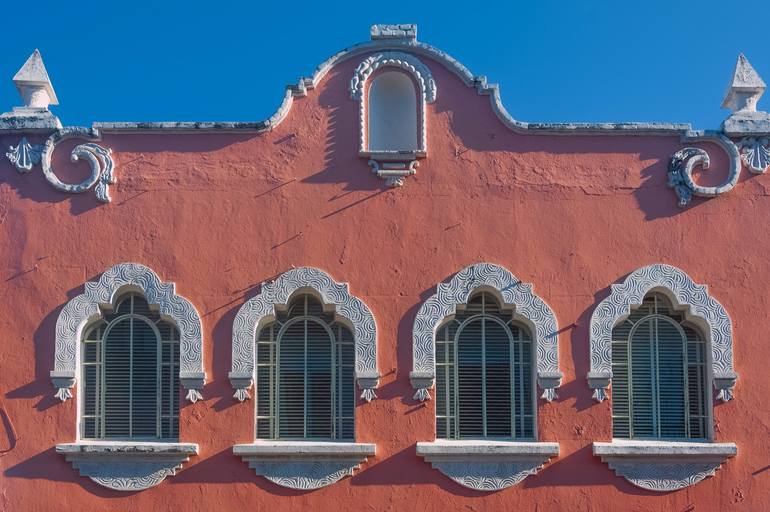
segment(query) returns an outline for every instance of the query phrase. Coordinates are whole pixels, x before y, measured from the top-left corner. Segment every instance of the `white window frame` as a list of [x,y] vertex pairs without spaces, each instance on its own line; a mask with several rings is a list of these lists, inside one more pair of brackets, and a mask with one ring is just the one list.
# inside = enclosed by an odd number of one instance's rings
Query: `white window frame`
[[[715,388],[718,400],[731,401],[737,376],[733,369],[733,345],[731,320],[723,306],[708,294],[707,286],[695,283],[683,270],[664,264],[654,264],[635,270],[620,284],[612,284],[610,295],[600,302],[592,314],[590,328],[590,358],[591,364],[588,381],[596,401],[601,402],[607,398],[612,378],[612,329],[629,317],[632,308],[641,306],[645,296],[652,292],[662,293],[670,300],[675,310],[682,311],[686,320],[699,328],[707,344],[707,385]],[[649,490],[664,492],[680,489],[695,484],[714,474],[727,459],[736,455],[738,449],[734,443],[713,443],[713,402],[706,399],[708,440],[704,442],[656,440],[614,439],[610,442],[593,442],[593,452],[609,465],[611,469],[634,485]]]
[[[562,375],[558,363],[558,325],[555,314],[548,304],[532,292],[532,284],[523,283],[504,267],[489,263],[479,263],[465,268],[453,276],[449,282],[438,284],[436,293],[423,303],[416,316],[413,329],[413,370],[409,376],[415,391],[414,399],[422,401],[431,399],[429,389],[434,387],[436,374],[435,357],[435,337],[437,329],[456,313],[456,306],[467,303],[473,294],[480,291],[490,292],[498,298],[502,307],[513,311],[513,319],[527,326],[533,338],[535,359],[533,366],[539,387],[543,390],[542,398],[549,402],[556,398],[556,390],[561,384]],[[537,471],[548,461],[559,454],[559,444],[555,442],[476,440],[451,440],[442,439],[429,442],[417,442],[417,453],[439,471],[462,486],[481,491],[496,491],[516,484]],[[534,435],[538,437],[537,426],[537,401],[533,400]]]
[[[73,397],[72,389],[81,373],[81,339],[87,328],[102,317],[102,310],[113,308],[118,298],[127,292],[135,292],[143,295],[151,307],[157,307],[161,317],[175,324],[180,333],[180,384],[188,390],[187,399],[192,402],[200,400],[206,377],[202,359],[202,326],[199,314],[190,301],[176,294],[174,283],[165,283],[148,267],[135,263],[120,263],[105,271],[96,282],[85,282],[85,292],[75,297],[66,304],[57,318],[54,370],[49,373],[57,390],[56,397],[63,401]],[[198,445],[194,443],[83,440],[80,433],[82,396],[78,385],[77,394],[76,443],[57,444],[56,451],[64,455],[80,472],[102,486],[121,491],[137,491],[157,485],[168,476],[174,474],[190,456],[197,454]]]
[[[327,310],[335,313],[335,319],[347,325],[353,333],[355,348],[355,378],[363,400],[370,401],[375,398],[380,376],[377,365],[376,322],[368,306],[361,300],[350,294],[348,283],[339,283],[322,270],[310,267],[292,268],[272,281],[261,284],[261,293],[249,300],[239,309],[233,324],[232,351],[232,369],[228,376],[235,390],[234,398],[242,402],[250,397],[248,391],[254,383],[254,370],[256,363],[256,338],[260,329],[276,320],[276,309],[287,308],[293,297],[299,294],[308,293],[318,298]],[[350,474],[376,452],[376,444],[354,442],[287,440],[257,440],[255,427],[251,443],[234,445],[233,453],[242,458],[258,474],[280,486],[303,490],[314,489],[331,484]],[[256,407],[252,416],[256,423]]]

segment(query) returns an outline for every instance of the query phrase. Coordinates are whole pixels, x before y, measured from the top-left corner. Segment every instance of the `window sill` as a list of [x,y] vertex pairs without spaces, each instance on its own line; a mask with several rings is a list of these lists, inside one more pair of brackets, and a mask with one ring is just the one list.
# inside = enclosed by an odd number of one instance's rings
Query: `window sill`
[[673,491],[696,484],[707,477],[712,476],[727,459],[737,454],[737,446],[733,443],[622,440],[614,440],[608,443],[593,442],[593,453],[607,463],[611,469],[634,485],[644,489],[661,492]]
[[475,440],[438,440],[434,442],[417,442],[417,454],[421,456],[436,469],[461,485],[474,490],[489,491],[500,490],[517,484],[528,476],[536,473],[548,461],[559,454],[559,443],[549,442],[504,441]]
[[280,486],[301,490],[312,490],[332,484],[349,475],[371,456],[376,454],[376,444],[329,441],[266,441],[236,445],[232,448],[234,454],[241,457],[257,474]]
[[66,460],[72,462],[74,468],[79,470],[80,475],[88,477],[95,482],[105,487],[119,491],[137,491],[156,486],[168,476],[175,474],[190,457],[198,454],[198,445],[193,443],[110,441],[82,441],[77,443],[60,444],[56,445],[56,452],[64,455]]

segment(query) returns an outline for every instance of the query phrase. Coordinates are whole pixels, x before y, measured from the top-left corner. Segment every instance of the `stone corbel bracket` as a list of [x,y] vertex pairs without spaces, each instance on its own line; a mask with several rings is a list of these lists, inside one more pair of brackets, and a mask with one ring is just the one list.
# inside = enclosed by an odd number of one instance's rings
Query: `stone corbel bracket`
[[374,317],[366,304],[350,294],[347,283],[338,283],[322,270],[308,267],[293,268],[282,274],[274,281],[262,284],[261,293],[248,301],[239,309],[233,324],[232,351],[232,367],[229,377],[235,392],[234,397],[240,401],[246,400],[249,396],[248,389],[253,385],[255,357],[255,338],[260,327],[275,319],[275,306],[287,306],[293,294],[303,290],[317,294],[323,304],[334,306],[336,316],[352,328],[355,347],[355,374],[357,383],[361,391],[361,398],[369,402],[376,397],[375,391],[379,383],[379,372],[377,368],[376,327]]
[[[374,174],[385,180],[389,187],[402,186],[405,178],[416,173],[417,159],[427,156],[427,137],[426,104],[435,102],[437,92],[436,85],[429,68],[412,54],[398,51],[385,51],[367,57],[358,65],[350,82],[350,90],[351,98],[359,102],[359,155],[366,158]],[[367,133],[367,82],[377,70],[388,67],[399,69],[410,75],[419,88],[417,102],[419,111],[418,146],[416,150],[394,151],[373,151],[369,149]]]
[[542,442],[490,441],[466,441],[438,440],[434,442],[417,442],[417,454],[446,476],[463,486],[478,491],[497,491],[517,484],[540,469],[552,458],[559,455],[559,444]]
[[530,327],[535,337],[537,378],[543,400],[552,401],[556,396],[556,390],[561,384],[562,374],[558,366],[558,344],[557,321],[552,309],[540,298],[533,293],[531,284],[523,283],[505,268],[491,263],[480,263],[465,268],[453,276],[450,282],[438,284],[436,293],[423,303],[416,316],[413,328],[413,371],[409,374],[415,392],[414,399],[422,401],[430,399],[429,389],[433,387],[435,379],[435,331],[445,319],[455,314],[457,305],[467,303],[472,293],[479,288],[493,291],[501,298],[505,306],[513,306],[515,317]]
[[[728,192],[734,188],[738,181],[742,166],[741,161],[742,157],[736,144],[722,134],[709,132],[704,133],[692,132],[682,136],[682,142],[712,142],[720,146],[725,152],[729,159],[729,167],[727,179],[719,186],[703,186],[696,184],[692,177],[692,172],[696,166],[700,166],[704,169],[708,169],[710,165],[710,158],[707,152],[701,148],[687,147],[679,150],[671,157],[668,167],[668,186],[674,189],[679,200],[678,203],[680,207],[685,207],[691,202],[693,195],[704,197],[715,197]],[[744,162],[747,158],[759,162],[761,157],[746,156],[752,151],[753,146],[747,142],[744,151]],[[749,164],[749,169],[755,173],[763,173],[767,163],[767,157],[765,154],[764,159],[765,166],[762,170]]]
[[140,491],[157,485],[167,477],[175,474],[192,455],[197,455],[199,445],[191,443],[173,443],[151,442],[142,443],[116,442],[80,442],[82,443],[60,444],[56,446],[56,452],[65,456],[66,460],[72,463],[74,468],[79,470],[81,476],[86,476],[98,484],[116,491]]
[[24,137],[17,146],[11,146],[6,154],[7,158],[14,164],[19,172],[30,172],[34,165],[40,162],[46,180],[58,190],[70,193],[82,193],[93,187],[98,201],[111,202],[108,186],[116,183],[114,162],[111,149],[105,148],[93,142],[78,145],[71,151],[71,161],[75,162],[82,159],[89,163],[92,173],[82,182],[73,184],[61,181],[56,175],[52,166],[52,155],[58,144],[65,140],[72,139],[80,139],[101,140],[100,131],[94,128],[69,127],[56,130],[42,146],[30,144]]
[[613,328],[628,317],[632,307],[641,305],[645,296],[652,291],[659,291],[666,294],[672,301],[675,307],[683,310],[687,319],[702,327],[711,351],[712,376],[718,399],[724,401],[732,399],[737,375],[733,369],[733,345],[731,321],[723,306],[708,294],[707,286],[695,283],[687,274],[675,267],[663,264],[653,264],[632,272],[621,284],[611,284],[611,294],[598,304],[592,315],[590,326],[590,371],[588,375],[589,386],[594,390],[593,396],[596,401],[600,402],[607,398],[607,392],[613,376],[611,342]]
[[313,490],[332,484],[347,476],[352,476],[354,470],[359,468],[361,464],[376,453],[376,445],[366,443],[320,442],[259,441],[251,444],[236,445],[232,448],[234,454],[241,457],[257,474],[280,486],[300,490]]
[[58,389],[56,397],[63,401],[72,398],[71,388],[75,385],[79,367],[79,347],[84,329],[91,323],[102,317],[101,309],[111,309],[122,292],[132,290],[143,293],[149,305],[158,307],[161,316],[173,322],[180,331],[180,381],[183,387],[188,390],[187,399],[193,403],[202,398],[202,391],[205,381],[202,356],[202,328],[199,314],[190,301],[176,294],[174,283],[165,283],[149,268],[136,263],[122,263],[114,266],[102,274],[97,282],[85,282],[85,292],[75,297],[66,304],[57,318],[54,369],[50,374],[54,386]]
[[737,446],[732,443],[706,443],[655,441],[614,441],[610,443],[593,443],[593,453],[609,466],[617,474],[636,486],[648,490],[660,492],[674,491],[693,485],[714,474],[728,458],[733,457],[737,454]]

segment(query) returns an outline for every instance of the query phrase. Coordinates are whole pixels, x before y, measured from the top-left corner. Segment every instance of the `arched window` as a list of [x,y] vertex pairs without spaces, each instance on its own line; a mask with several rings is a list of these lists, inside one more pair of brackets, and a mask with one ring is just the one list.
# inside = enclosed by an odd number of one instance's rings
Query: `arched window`
[[534,403],[532,338],[527,328],[513,320],[512,313],[502,311],[496,298],[490,293],[482,292],[472,297],[466,305],[458,305],[456,316],[438,328],[436,338],[436,424],[437,438],[452,439],[534,439]]
[[683,439],[704,440],[708,438],[706,405],[708,385],[707,378],[706,342],[696,326],[686,322],[683,313],[675,311],[667,297],[662,294],[653,292],[646,295],[641,306],[632,309],[627,319],[612,329],[612,395],[613,437],[631,439]]
[[399,151],[415,151],[419,149],[418,128],[417,93],[413,82],[409,75],[399,70],[388,70],[374,76],[369,89],[368,134],[368,149],[372,152]]
[[178,439],[180,383],[179,379],[180,335],[178,329],[171,323],[161,318],[158,310],[151,308],[143,296],[131,292],[119,299],[114,310],[104,313],[102,318],[87,329],[81,345],[82,363],[81,439],[173,440]]
[[275,321],[262,328],[258,333],[256,347],[256,400],[257,404],[256,437],[260,439],[313,439],[354,440],[354,420],[355,392],[354,386],[355,352],[353,334],[346,326],[335,320],[334,311],[325,311],[321,302],[311,295],[305,294],[294,298],[286,311],[277,312]]

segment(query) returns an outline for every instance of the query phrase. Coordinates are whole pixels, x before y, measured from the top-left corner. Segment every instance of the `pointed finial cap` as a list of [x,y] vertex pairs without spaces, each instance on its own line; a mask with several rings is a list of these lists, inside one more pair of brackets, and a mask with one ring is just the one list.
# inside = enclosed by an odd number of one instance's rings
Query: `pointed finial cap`
[[35,49],[25,63],[19,70],[13,78],[14,83],[22,96],[27,107],[42,107],[47,108],[48,104],[58,105],[58,101],[42,59],[39,50]]
[[766,85],[744,55],[741,53],[738,57],[732,79],[727,90],[721,106],[723,108],[728,108],[734,111],[755,112],[757,102],[766,89]]

